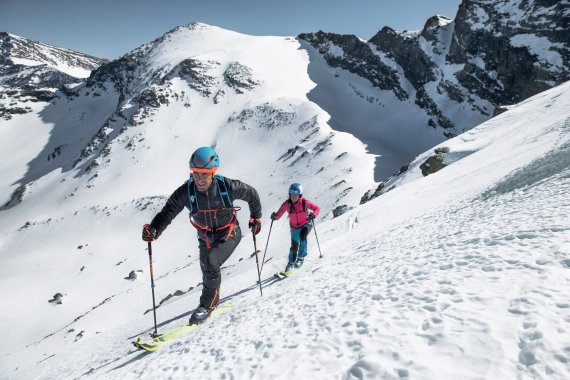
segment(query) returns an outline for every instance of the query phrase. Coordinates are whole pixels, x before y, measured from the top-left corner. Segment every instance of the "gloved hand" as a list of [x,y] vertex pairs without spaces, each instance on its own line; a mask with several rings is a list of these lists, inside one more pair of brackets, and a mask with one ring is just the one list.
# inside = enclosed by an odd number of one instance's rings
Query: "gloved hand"
[[315,215],[313,213],[309,213],[308,218],[309,221],[313,221],[315,219]]
[[157,239],[158,237],[157,231],[156,229],[151,227],[148,223],[143,226],[142,239],[144,241],[151,242]]
[[272,221],[273,219],[273,221],[277,220],[277,216],[276,212],[272,212],[271,216],[270,217]]
[[251,217],[249,221],[248,226],[251,230],[253,234],[253,235],[257,235],[261,230],[261,218],[255,218]]

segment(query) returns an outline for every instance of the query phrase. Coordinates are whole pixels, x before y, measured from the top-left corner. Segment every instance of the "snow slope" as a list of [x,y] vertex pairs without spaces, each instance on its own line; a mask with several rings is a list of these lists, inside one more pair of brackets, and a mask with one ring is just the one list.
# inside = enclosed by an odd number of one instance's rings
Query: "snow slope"
[[[128,201],[126,196],[114,206],[83,208],[72,218],[44,220],[24,229],[23,235],[3,237],[0,282],[4,294],[10,309],[3,309],[1,318],[8,335],[1,346],[0,372],[10,379],[111,378],[115,379],[146,378],[388,378],[455,379],[459,378],[542,379],[565,379],[570,377],[570,306],[568,302],[570,259],[570,82],[534,97],[466,133],[446,142],[453,160],[444,170],[424,178],[419,172],[420,156],[394,190],[337,218],[316,223],[323,256],[321,260],[312,234],[309,243],[312,263],[295,277],[276,283],[268,278],[285,263],[289,238],[285,220],[274,224],[262,278],[265,285],[263,298],[258,293],[255,264],[245,239],[223,269],[223,299],[236,304],[234,310],[151,355],[134,350],[130,341],[151,331],[150,294],[148,273],[126,287],[122,278],[130,267],[145,268],[145,244],[139,240],[139,225],[154,214],[161,202]],[[157,299],[181,291],[158,307],[159,330],[185,322],[196,303],[200,290],[194,239],[181,216],[154,245]],[[56,287],[73,289],[61,306],[45,303],[46,292],[55,291]],[[42,292],[38,295],[38,275],[47,271],[66,276],[41,285]],[[9,298],[31,293],[16,310]],[[100,297],[98,306],[83,301],[87,293]],[[86,281],[87,274],[97,272],[98,284]],[[111,252],[120,264],[112,265],[104,257]],[[262,163],[254,169],[260,176],[269,171]],[[322,196],[320,191],[312,187],[306,197]],[[267,241],[268,223],[257,241]],[[78,270],[79,256],[88,264],[84,271]],[[82,315],[69,311],[84,302]],[[13,231],[8,226],[3,217],[2,231]],[[268,190],[262,186],[262,198],[265,204]],[[14,319],[34,310],[33,317]],[[56,172],[43,181],[57,180]],[[72,231],[94,231],[82,236]],[[40,248],[48,239],[50,250]],[[32,306],[44,301],[44,309]]]

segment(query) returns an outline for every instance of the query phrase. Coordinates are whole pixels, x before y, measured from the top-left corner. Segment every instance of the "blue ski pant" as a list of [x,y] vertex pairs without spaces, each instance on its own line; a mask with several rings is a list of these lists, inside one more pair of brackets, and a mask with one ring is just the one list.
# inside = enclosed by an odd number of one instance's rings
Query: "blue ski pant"
[[288,260],[291,264],[295,263],[298,258],[304,258],[307,254],[307,237],[312,228],[311,224],[308,223],[300,228],[295,228],[291,227],[291,246],[289,254]]

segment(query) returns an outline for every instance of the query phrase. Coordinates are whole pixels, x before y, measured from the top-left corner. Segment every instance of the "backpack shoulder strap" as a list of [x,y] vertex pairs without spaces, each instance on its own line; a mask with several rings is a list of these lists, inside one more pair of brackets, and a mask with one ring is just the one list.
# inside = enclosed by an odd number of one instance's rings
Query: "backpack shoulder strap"
[[196,196],[196,191],[194,182],[193,178],[191,178],[187,181],[188,187],[188,197],[189,195],[188,203],[188,207],[192,215],[199,211],[198,204]]
[[232,209],[233,207],[233,202],[229,194],[225,181],[224,177],[220,175],[215,175],[215,178],[219,192],[221,198],[225,208],[228,209]]
[[306,212],[307,210],[306,202],[304,198],[301,198],[303,210],[303,212]]

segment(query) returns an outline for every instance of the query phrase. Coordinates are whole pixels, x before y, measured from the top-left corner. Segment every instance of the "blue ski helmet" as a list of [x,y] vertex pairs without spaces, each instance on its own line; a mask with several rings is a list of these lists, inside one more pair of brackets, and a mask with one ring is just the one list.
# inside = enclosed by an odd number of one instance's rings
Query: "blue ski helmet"
[[292,195],[302,195],[303,191],[302,185],[299,183],[294,183],[290,185],[289,190],[289,194]]
[[205,173],[209,173],[214,174],[219,166],[219,157],[213,148],[209,147],[201,147],[196,150],[192,155],[189,162],[190,168],[193,172]]

